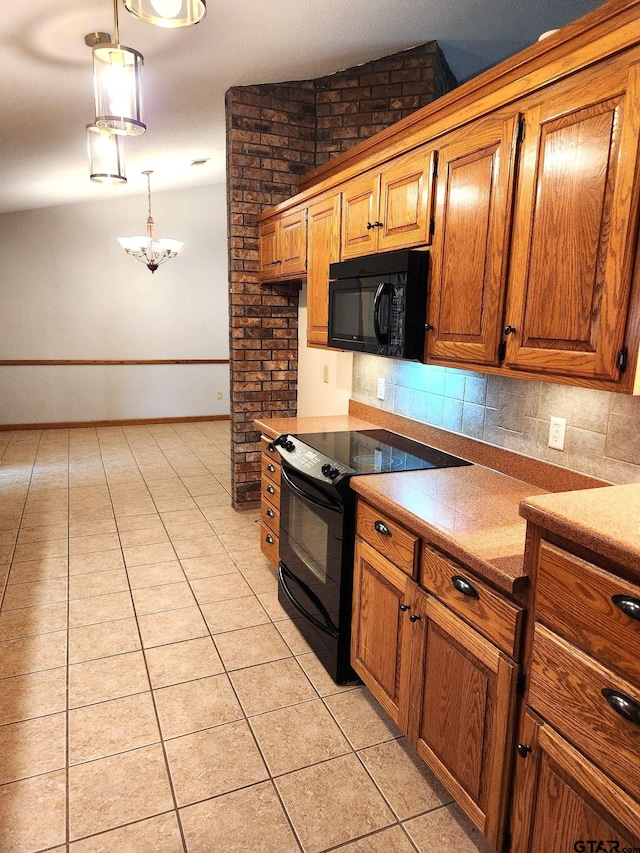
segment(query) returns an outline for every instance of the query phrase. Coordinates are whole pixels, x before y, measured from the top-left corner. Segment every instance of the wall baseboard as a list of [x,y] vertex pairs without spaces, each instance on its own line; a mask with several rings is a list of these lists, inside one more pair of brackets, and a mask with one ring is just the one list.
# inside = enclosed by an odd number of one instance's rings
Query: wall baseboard
[[8,360],[0,360],[0,367],[11,366],[93,366],[116,365],[120,366],[137,365],[177,365],[229,364],[229,359],[170,359],[126,360],[70,359],[18,359]]
[[15,431],[26,430],[63,429],[122,426],[128,426],[152,424],[190,423],[208,421],[230,420],[230,414],[212,415],[178,417],[111,420],[43,423],[21,424],[0,424],[0,431],[17,430]]

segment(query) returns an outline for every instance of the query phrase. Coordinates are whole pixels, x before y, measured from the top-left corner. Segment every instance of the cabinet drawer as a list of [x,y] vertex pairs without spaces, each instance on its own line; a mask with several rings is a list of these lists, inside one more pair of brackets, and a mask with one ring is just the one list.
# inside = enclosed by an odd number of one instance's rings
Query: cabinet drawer
[[263,498],[261,502],[261,520],[264,525],[268,526],[273,533],[279,534],[280,513],[278,508],[274,507],[269,501]]
[[261,460],[261,474],[263,478],[269,479],[278,486],[280,485],[281,475],[281,465],[264,453]]
[[535,619],[543,623],[603,663],[640,685],[640,588],[552,545],[542,541],[536,586]]
[[267,499],[275,509],[279,509],[280,503],[280,486],[266,476],[263,476],[261,482],[261,492],[262,500]]
[[281,459],[280,455],[276,449],[270,450],[271,445],[273,440],[265,436],[261,436],[261,449],[263,456],[266,456],[279,465],[281,464]]
[[429,547],[425,547],[423,553],[420,582],[425,588],[431,591],[454,611],[510,656],[517,657],[519,650],[523,610],[466,571],[464,567]]
[[416,575],[419,550],[419,538],[385,515],[362,501],[359,501],[357,507],[356,531],[359,536],[371,545],[397,567],[412,577]]
[[279,538],[265,523],[261,523],[261,551],[267,558],[274,567],[278,568],[279,552]]
[[[543,626],[535,624],[530,678],[527,703],[613,779],[636,798],[640,798],[640,690],[627,682]],[[626,717],[615,711],[610,702],[618,705],[626,713]],[[615,691],[608,701],[602,691]]]

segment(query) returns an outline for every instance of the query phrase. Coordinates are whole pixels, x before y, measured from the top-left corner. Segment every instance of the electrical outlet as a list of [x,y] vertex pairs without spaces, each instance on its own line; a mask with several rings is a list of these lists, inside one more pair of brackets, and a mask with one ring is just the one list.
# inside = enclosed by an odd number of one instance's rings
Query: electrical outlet
[[385,381],[384,377],[379,377],[377,380],[377,398],[381,400],[385,400]]
[[566,418],[551,416],[550,420],[550,424],[548,445],[550,448],[557,449],[561,451],[564,449],[566,422]]
[[323,382],[325,383],[329,383],[329,365],[325,364],[323,367]]
[[218,400],[222,400],[223,396],[222,391],[217,391],[216,395],[216,399]]

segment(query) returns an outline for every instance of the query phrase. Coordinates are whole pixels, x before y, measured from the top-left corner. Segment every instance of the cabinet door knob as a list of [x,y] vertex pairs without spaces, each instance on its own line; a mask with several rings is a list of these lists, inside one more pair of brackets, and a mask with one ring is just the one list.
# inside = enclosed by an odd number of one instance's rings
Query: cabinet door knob
[[412,622],[416,622],[420,620],[420,615],[414,614],[413,614],[409,617],[409,621]]
[[531,751],[531,746],[528,744],[519,743],[516,748],[519,755],[523,758],[527,758]]
[[638,598],[626,595],[614,595],[612,598],[612,602],[626,615],[635,620],[640,621],[640,598]]
[[379,533],[385,536],[392,536],[391,531],[385,523],[377,519],[374,523],[374,529]]
[[272,473],[276,470],[274,465],[270,463],[268,464],[267,465],[267,470]]
[[376,221],[377,222],[373,223],[374,225],[374,227],[382,227],[383,225],[384,224],[380,221]]
[[434,327],[433,325],[429,323],[425,323],[424,329],[428,332],[434,329]]
[[269,534],[267,534],[265,538],[266,538],[266,542],[271,545],[274,544],[274,540],[272,536]]
[[367,230],[370,230],[376,227],[374,223],[368,222],[366,228],[367,226]]
[[276,489],[272,485],[268,485],[267,488],[267,492],[273,495],[276,493]]
[[503,334],[506,336],[517,333],[516,332],[516,328],[510,325],[508,325],[503,329]]
[[404,612],[409,610],[410,608],[410,606],[404,603],[399,605],[399,609]]
[[604,688],[601,692],[609,705],[614,711],[629,722],[640,726],[640,703],[620,691],[609,688]]
[[479,595],[476,589],[472,583],[462,576],[458,575],[451,576],[451,583],[456,590],[466,596],[473,598],[478,599]]
[[271,508],[267,508],[266,513],[267,516],[271,518],[275,518],[275,513]]

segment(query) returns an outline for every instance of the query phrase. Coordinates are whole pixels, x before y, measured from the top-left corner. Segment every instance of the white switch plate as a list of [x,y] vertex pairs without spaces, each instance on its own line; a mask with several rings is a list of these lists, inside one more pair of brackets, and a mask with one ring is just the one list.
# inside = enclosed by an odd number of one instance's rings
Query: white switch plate
[[566,419],[558,417],[552,416],[550,417],[550,424],[548,446],[561,451],[564,450]]
[[379,377],[377,381],[377,398],[381,400],[385,400],[385,381],[384,377]]

